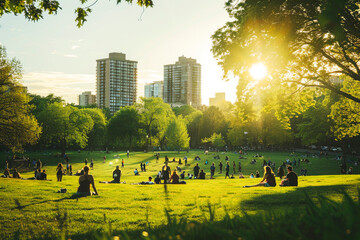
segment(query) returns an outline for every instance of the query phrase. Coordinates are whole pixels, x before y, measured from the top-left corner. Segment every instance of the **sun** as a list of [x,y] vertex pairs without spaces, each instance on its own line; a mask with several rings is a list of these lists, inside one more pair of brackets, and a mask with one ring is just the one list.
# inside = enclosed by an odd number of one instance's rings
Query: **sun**
[[251,76],[256,80],[260,80],[266,77],[267,73],[267,69],[265,65],[262,63],[256,63],[252,65],[249,71]]

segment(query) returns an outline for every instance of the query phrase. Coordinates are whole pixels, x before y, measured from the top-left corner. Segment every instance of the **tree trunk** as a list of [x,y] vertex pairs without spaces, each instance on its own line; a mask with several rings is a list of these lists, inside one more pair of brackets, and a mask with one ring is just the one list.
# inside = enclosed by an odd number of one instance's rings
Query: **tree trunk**
[[60,145],[61,143],[61,157],[63,158],[66,152],[66,144],[65,140],[61,140]]

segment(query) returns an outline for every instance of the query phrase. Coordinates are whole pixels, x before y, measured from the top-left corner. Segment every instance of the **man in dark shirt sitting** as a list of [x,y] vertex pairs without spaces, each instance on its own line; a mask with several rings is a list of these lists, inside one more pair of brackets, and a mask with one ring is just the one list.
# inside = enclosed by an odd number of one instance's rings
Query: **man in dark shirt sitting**
[[40,174],[40,179],[38,180],[47,180],[47,175],[45,170],[43,170]]
[[161,179],[160,179],[159,175],[157,175],[154,181],[155,181],[156,184],[160,184],[161,183]]
[[206,174],[203,170],[202,168],[201,171],[199,175],[199,179],[205,179],[205,176]]
[[120,183],[121,173],[121,169],[120,171],[119,166],[116,166],[116,168],[113,172],[113,179],[115,179],[111,182],[116,183]]
[[293,171],[292,167],[290,166],[287,167],[288,174],[287,174],[285,179],[281,182],[280,186],[298,186],[298,177],[296,173],[294,172]]

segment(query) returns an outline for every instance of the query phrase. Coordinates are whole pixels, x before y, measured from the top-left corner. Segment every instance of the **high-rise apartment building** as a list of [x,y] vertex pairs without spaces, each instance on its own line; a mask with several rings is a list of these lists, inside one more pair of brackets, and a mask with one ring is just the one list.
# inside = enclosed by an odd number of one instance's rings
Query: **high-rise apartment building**
[[144,89],[145,91],[145,98],[156,97],[163,98],[163,81],[155,81],[155,82],[147,84],[146,84]]
[[225,95],[225,93],[215,93],[215,98],[209,98],[209,105],[211,106],[215,106],[221,108],[226,104]]
[[174,106],[183,105],[187,104],[192,106],[197,107],[201,106],[201,65],[197,63],[195,59],[189,58],[183,56],[174,64],[164,65],[164,77],[163,96],[164,102],[169,103]]
[[97,105],[100,109],[105,107],[110,109],[111,114],[113,114],[120,109],[120,107],[133,105],[136,101],[137,83],[137,61],[126,60],[126,55],[122,53],[109,53],[109,58],[101,59],[97,59],[97,70],[96,74],[97,82]]
[[79,94],[79,105],[82,106],[86,106],[91,105],[96,103],[96,95],[92,95],[91,92],[92,91],[87,91],[83,92],[80,96]]

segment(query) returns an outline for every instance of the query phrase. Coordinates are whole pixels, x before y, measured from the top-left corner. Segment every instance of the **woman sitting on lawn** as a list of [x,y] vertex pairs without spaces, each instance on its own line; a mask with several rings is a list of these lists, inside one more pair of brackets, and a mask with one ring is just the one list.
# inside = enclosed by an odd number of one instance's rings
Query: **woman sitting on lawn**
[[179,176],[176,172],[175,170],[174,170],[170,178],[170,183],[175,184],[179,184]]
[[[84,169],[84,175],[80,176],[79,179],[79,186],[77,191],[77,195],[81,196],[85,196],[98,195],[94,182],[94,178],[91,174],[90,176],[89,173],[90,168],[87,166],[85,166]],[[90,192],[90,185],[92,185],[94,192]]]
[[260,186],[269,187],[275,187],[276,185],[275,175],[274,174],[269,166],[265,166],[264,169],[264,176],[262,180],[259,184],[247,186],[243,186],[246,187],[256,187]]

